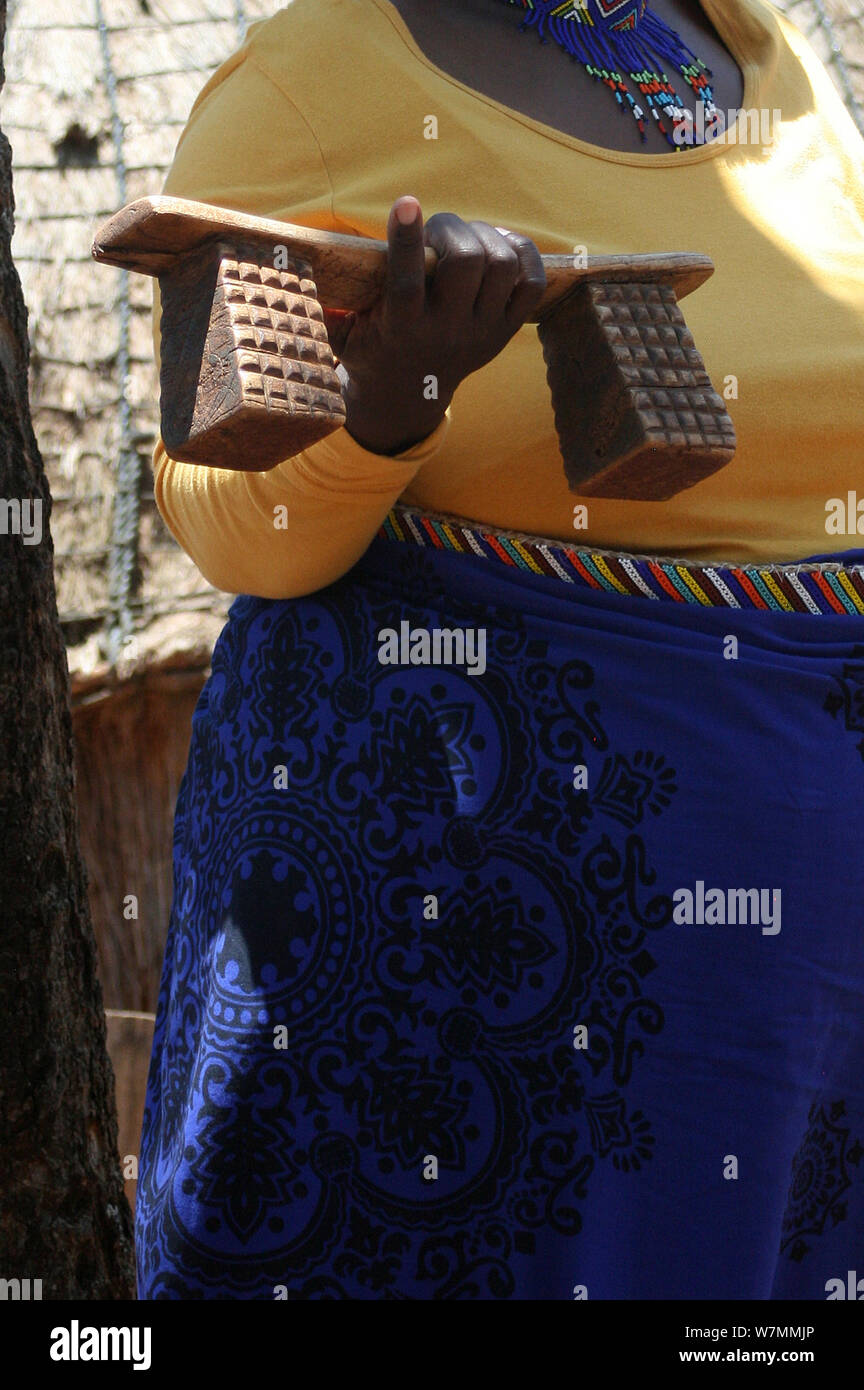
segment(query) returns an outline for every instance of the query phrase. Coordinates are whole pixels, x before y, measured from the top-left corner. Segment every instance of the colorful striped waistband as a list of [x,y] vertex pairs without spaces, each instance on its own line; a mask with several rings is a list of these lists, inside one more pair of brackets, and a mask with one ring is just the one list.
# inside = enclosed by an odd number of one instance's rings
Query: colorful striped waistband
[[864,565],[845,566],[835,562],[737,566],[725,564],[706,565],[571,546],[565,542],[491,528],[459,518],[399,505],[391,509],[378,533],[380,538],[476,556],[593,589],[652,599],[719,607],[822,614],[864,614]]

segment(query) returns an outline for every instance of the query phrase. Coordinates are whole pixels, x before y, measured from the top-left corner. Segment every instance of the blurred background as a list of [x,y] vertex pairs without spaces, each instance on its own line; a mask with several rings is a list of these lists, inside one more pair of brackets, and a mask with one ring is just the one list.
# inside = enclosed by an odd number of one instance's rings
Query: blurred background
[[[116,1072],[120,1138],[130,1202],[134,1203],[138,1138],[163,947],[170,909],[172,816],[186,759],[191,716],[231,599],[209,587],[163,526],[154,503],[151,456],[158,424],[158,383],[152,356],[150,279],[93,265],[89,249],[97,224],[134,198],[159,192],[192,102],[215,68],[243,42],[249,24],[284,7],[273,0],[45,0],[10,0],[3,126],[13,148],[16,225],[13,251],[29,312],[32,416],[51,487],[58,606],[69,659],[81,831],[108,1018],[109,1049]],[[864,133],[864,0],[784,0],[777,6],[806,34],[826,64],[859,129]]]

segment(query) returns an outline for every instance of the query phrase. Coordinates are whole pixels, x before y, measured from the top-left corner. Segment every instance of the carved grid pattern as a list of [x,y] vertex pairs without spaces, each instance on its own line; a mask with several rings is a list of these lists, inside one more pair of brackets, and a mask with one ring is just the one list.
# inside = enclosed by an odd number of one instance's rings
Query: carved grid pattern
[[[341,396],[321,307],[317,300],[314,282],[291,271],[225,257],[221,270],[227,312],[233,329],[243,398],[271,409],[289,409],[294,412],[330,409],[341,414]],[[322,402],[321,392],[334,399]]]
[[621,375],[633,389],[648,444],[664,443],[693,448],[734,448],[734,428],[720,397],[712,387],[700,355],[678,306],[674,288],[662,284],[590,284],[589,291]]

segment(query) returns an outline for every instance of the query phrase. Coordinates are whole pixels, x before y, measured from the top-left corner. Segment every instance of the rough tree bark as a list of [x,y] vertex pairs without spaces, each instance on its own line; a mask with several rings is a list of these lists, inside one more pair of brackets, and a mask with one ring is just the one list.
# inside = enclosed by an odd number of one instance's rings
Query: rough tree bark
[[[42,1280],[43,1299],[125,1299],[134,1297],[131,1218],[119,1168],[113,1077],[106,1052],[104,1014],[77,827],[66,656],[57,613],[49,529],[50,495],[31,422],[27,384],[28,350],[26,309],[10,246],[14,220],[10,146],[0,131],[0,1280]],[[42,542],[29,544],[13,530],[21,505],[42,503]],[[2,54],[6,24],[6,0],[0,0],[0,90],[4,80]],[[27,1296],[27,1287],[2,1284],[5,1297]]]

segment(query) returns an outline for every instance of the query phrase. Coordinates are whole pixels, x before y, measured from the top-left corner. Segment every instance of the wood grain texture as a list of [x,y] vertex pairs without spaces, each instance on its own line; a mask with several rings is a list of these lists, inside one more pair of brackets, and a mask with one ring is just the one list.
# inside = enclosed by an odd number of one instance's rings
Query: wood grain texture
[[[136,200],[99,228],[91,250],[95,260],[152,275],[162,276],[190,251],[215,238],[235,239],[257,249],[256,260],[273,265],[276,246],[286,246],[288,255],[302,258],[311,268],[321,303],[328,307],[357,311],[370,308],[380,296],[386,267],[387,245],[384,241],[324,231],[257,217],[188,200],[164,196]],[[578,282],[595,279],[658,282],[674,284],[679,300],[695,290],[714,273],[711,258],[697,253],[661,253],[650,255],[587,257],[585,265],[572,255],[543,255],[548,287],[530,322],[537,321]],[[434,249],[426,247],[426,274],[431,276],[438,261]]]
[[[159,277],[162,294],[162,434],[168,454],[180,460],[259,472],[295,455],[345,422],[345,410],[321,308],[362,311],[372,306],[382,293],[387,261],[386,242],[304,228],[181,199],[161,197],[130,203],[99,230],[92,249],[95,259]],[[736,446],[733,424],[712,384],[677,303],[714,273],[711,259],[690,252],[632,256],[542,256],[548,287],[531,320],[538,325],[566,477],[572,491],[587,495],[659,502],[691,487],[730,461]],[[426,247],[426,275],[433,274],[438,256]]]

